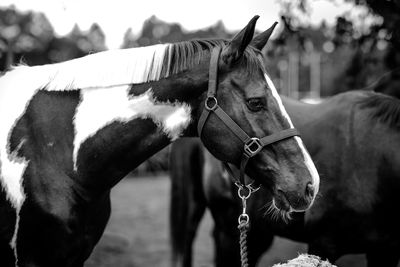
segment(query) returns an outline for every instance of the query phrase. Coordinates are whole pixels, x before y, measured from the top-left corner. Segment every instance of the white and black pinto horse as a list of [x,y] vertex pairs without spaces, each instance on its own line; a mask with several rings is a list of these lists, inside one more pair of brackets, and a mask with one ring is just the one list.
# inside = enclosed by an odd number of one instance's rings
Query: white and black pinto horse
[[[211,53],[217,49],[221,51],[218,60],[210,65],[218,71],[217,92],[216,98],[221,109],[248,135],[262,137],[293,127],[283,110],[279,97],[264,70],[260,51],[266,44],[271,31],[267,31],[253,38],[257,16],[230,41],[220,40],[204,40],[104,52],[57,64],[32,67],[19,66],[3,75],[0,79],[0,266],[39,267],[82,266],[101,236],[110,215],[110,189],[130,171],[146,159],[181,136],[197,136],[196,127],[204,107],[208,88]],[[319,188],[319,176],[299,136],[288,138],[262,150],[249,161],[246,173],[265,187],[275,196],[278,208],[293,210],[305,210],[311,205]],[[243,142],[214,113],[210,113],[204,125],[201,137],[205,145],[219,159],[238,165],[243,152]]]

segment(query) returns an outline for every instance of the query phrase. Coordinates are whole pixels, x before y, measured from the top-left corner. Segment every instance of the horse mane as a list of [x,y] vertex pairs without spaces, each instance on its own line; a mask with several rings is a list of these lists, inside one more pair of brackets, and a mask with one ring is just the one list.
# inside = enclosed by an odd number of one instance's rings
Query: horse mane
[[400,100],[396,98],[386,95],[378,93],[370,93],[368,96],[359,101],[360,107],[365,108],[372,110],[370,114],[371,118],[375,119],[387,125],[392,128],[396,129],[400,129]]
[[[179,42],[171,44],[166,54],[163,68],[162,77],[167,77],[171,74],[175,74],[192,67],[200,62],[200,60],[204,55],[204,53],[209,53],[213,48],[218,46],[222,48],[228,44],[228,40],[218,39],[204,39],[202,40],[194,40],[182,42]],[[264,70],[264,66],[259,56],[263,54],[259,51],[250,46],[248,46],[244,53],[243,61],[245,61],[246,67],[249,72],[253,72],[260,68]]]
[[[21,74],[25,73],[26,76],[30,76],[40,86],[46,90],[54,91],[86,89],[112,87],[133,84],[144,83],[152,81],[157,81],[191,68],[197,64],[199,64],[201,59],[215,47],[219,46],[223,47],[228,44],[228,40],[216,39],[194,40],[168,44],[160,44],[151,46],[125,49],[110,50],[59,63],[32,67],[22,66],[14,67],[14,70],[21,70]],[[257,69],[264,69],[259,51],[249,45],[244,53],[243,59],[248,71],[253,72]]]

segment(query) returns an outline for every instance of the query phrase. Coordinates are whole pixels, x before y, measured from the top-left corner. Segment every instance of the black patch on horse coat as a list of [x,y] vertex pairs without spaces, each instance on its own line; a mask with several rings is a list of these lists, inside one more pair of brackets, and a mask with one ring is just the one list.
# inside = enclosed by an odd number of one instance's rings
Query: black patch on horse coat
[[[199,77],[198,81],[193,79],[187,78],[187,71],[184,72],[177,74],[172,78],[166,78],[156,82],[151,82],[143,84],[138,84],[132,85],[129,94],[133,96],[138,96],[144,93],[150,89],[153,93],[153,96],[156,102],[168,102],[173,103],[177,101],[182,103],[183,102],[187,102],[197,97],[203,91],[195,89],[206,88],[207,84],[207,80],[203,77]],[[162,88],[172,88],[167,92]],[[201,76],[200,72],[198,75],[192,75],[195,76]],[[192,90],[187,90],[188,87],[192,88]]]
[[50,164],[55,164],[63,170],[72,171],[72,152],[74,136],[74,130],[73,119],[76,108],[80,100],[80,95],[79,91],[51,91],[39,90],[32,98],[27,107],[26,111],[17,122],[10,137],[10,148],[12,152],[23,142],[23,146],[20,147],[18,155],[34,163],[38,162]]
[[121,179],[145,160],[164,147],[171,142],[169,138],[158,126],[151,118],[137,118],[127,122],[120,122],[116,121],[111,123],[98,131],[95,135],[90,137],[83,142],[80,147],[77,160],[77,166],[79,171],[81,182],[92,189],[95,187],[97,191],[102,191],[115,185]]

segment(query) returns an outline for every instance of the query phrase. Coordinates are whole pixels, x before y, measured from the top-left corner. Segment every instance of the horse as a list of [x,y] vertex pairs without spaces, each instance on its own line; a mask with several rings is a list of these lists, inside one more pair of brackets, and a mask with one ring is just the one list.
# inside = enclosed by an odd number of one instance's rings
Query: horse
[[[253,38],[257,15],[231,40],[197,40],[121,50],[111,50],[60,63],[33,67],[17,66],[0,77],[0,245],[2,266],[37,267],[81,267],[101,237],[110,215],[110,189],[143,161],[172,142],[183,136],[199,136],[206,147],[219,159],[238,166],[246,153],[246,174],[274,195],[276,209],[286,212],[305,210],[313,203],[319,187],[319,177],[309,155],[281,106],[281,101],[269,77],[265,72],[261,50],[266,44],[274,26]],[[263,136],[286,133],[286,137],[267,147],[262,144]],[[253,143],[257,144],[257,151],[253,151]]]
[[[292,219],[285,223],[275,214],[269,212],[265,203],[271,202],[271,197],[263,188],[248,199],[248,213],[250,217],[251,226],[248,236],[248,248],[249,266],[255,266],[259,258],[271,245],[274,235],[280,236],[308,244],[308,252],[333,262],[345,254],[365,253],[369,267],[383,266],[396,267],[399,260],[400,239],[399,218],[393,214],[397,211],[400,170],[400,141],[399,137],[400,123],[400,100],[378,93],[363,91],[352,91],[334,96],[318,104],[308,104],[282,96],[283,103],[298,129],[315,163],[321,178],[320,192],[313,206],[305,212],[292,214]],[[172,266],[191,266],[192,244],[195,237],[197,228],[206,208],[210,210],[215,224],[213,234],[215,246],[215,254],[216,266],[240,266],[239,254],[239,236],[236,217],[241,213],[241,201],[237,195],[236,189],[220,162],[207,152],[198,141],[182,139],[171,147],[171,197],[170,232],[172,247]],[[195,191],[183,190],[184,186]]]

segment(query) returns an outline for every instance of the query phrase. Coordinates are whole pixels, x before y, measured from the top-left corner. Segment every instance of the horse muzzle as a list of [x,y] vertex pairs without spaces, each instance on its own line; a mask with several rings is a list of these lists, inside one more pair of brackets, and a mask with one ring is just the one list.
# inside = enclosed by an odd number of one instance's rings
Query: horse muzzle
[[274,191],[273,198],[274,204],[278,210],[282,210],[286,212],[302,212],[310,208],[312,204],[315,197],[316,189],[311,183],[307,183],[304,190],[299,191],[285,191],[279,188]]

